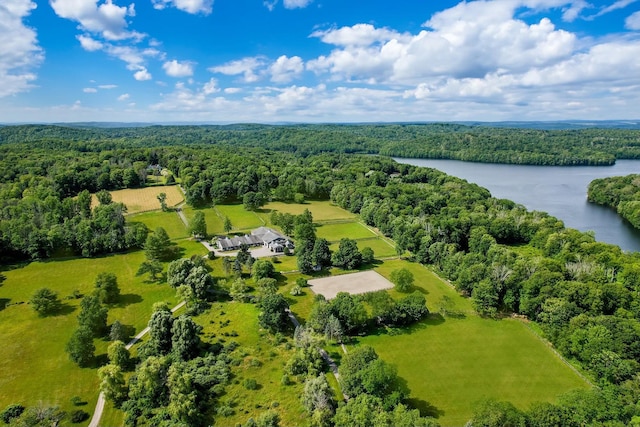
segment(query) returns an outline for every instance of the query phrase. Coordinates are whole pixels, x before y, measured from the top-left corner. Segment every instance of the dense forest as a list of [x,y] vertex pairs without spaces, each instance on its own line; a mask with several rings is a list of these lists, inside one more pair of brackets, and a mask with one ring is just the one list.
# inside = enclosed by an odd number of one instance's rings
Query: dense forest
[[591,182],[588,189],[588,201],[616,209],[618,213],[632,224],[635,228],[640,229],[640,175],[636,174],[632,174],[626,176],[597,179]]
[[[345,154],[350,151],[420,156],[431,138],[441,146],[450,137],[452,146],[474,140],[492,140],[495,148],[481,152],[495,160],[511,150],[543,159],[538,142],[545,139],[551,147],[568,149],[567,157],[549,157],[556,164],[604,163],[640,154],[638,132],[598,130],[548,132],[486,129],[452,125],[414,126],[316,126],[272,127],[247,125],[228,127],[156,127],[129,129],[80,129],[32,126],[1,129],[0,162],[0,252],[9,259],[43,258],[66,249],[83,256],[141,247],[149,231],[128,226],[123,219],[124,207],[110,202],[103,192],[100,205],[91,208],[89,192],[143,186],[149,165],[159,164],[172,171],[186,190],[187,202],[195,206],[216,203],[276,200],[290,201],[299,196],[310,199],[331,199],[334,203],[357,214],[369,225],[377,228],[396,242],[398,253],[409,252],[413,260],[430,266],[452,282],[459,292],[471,298],[478,313],[492,318],[516,313],[538,323],[546,336],[565,357],[580,365],[599,386],[566,396],[557,404],[545,404],[524,415],[505,402],[494,402],[486,411],[520,419],[515,425],[558,425],[573,426],[594,425],[623,426],[639,421],[640,407],[640,253],[623,253],[617,246],[596,242],[593,235],[565,228],[561,221],[542,212],[531,212],[508,200],[494,199],[486,189],[433,169],[402,165],[386,157]],[[180,372],[196,372],[205,361],[197,359],[179,367]],[[623,201],[617,193],[602,190],[610,199]],[[398,153],[402,147],[418,151]],[[456,151],[446,147],[450,157]]]
[[458,124],[308,125],[275,126],[244,124],[220,126],[157,126],[122,128],[63,127],[39,125],[12,126],[0,128],[0,143],[28,143],[30,147],[67,147],[82,151],[109,150],[127,147],[145,147],[163,145],[207,144],[230,146],[257,147],[294,153],[304,156],[326,152],[377,154],[400,157],[451,159],[480,162],[543,165],[611,165],[618,159],[640,159],[640,130],[626,129],[612,129],[552,130],[474,126]]

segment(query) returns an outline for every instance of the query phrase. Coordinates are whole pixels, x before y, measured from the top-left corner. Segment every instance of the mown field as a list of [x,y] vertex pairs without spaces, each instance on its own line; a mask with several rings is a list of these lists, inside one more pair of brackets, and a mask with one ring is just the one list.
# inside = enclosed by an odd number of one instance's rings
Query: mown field
[[[123,203],[127,206],[128,212],[130,214],[160,209],[160,204],[157,198],[158,194],[165,193],[167,197],[166,200],[167,207],[173,207],[184,201],[184,196],[178,186],[155,186],[136,189],[127,189],[112,191],[110,193],[114,202]],[[94,194],[92,197],[92,205],[97,205],[97,200]]]
[[282,213],[289,213],[295,215],[302,214],[307,208],[312,214],[314,222],[321,221],[331,221],[349,219],[357,219],[357,215],[349,212],[335,205],[329,201],[312,201],[301,204],[277,202],[271,202],[266,204],[259,212],[265,221],[268,221],[268,217],[274,209]]
[[[471,417],[473,404],[483,398],[491,398],[510,401],[523,410],[536,401],[553,401],[561,394],[575,388],[588,388],[588,384],[573,371],[536,335],[522,321],[511,319],[496,320],[480,318],[471,311],[470,300],[460,297],[440,279],[421,265],[394,260],[388,261],[375,270],[388,277],[389,273],[400,266],[411,269],[416,279],[416,288],[425,295],[431,315],[428,320],[410,328],[400,335],[376,334],[358,339],[356,345],[372,345],[383,359],[395,365],[401,377],[407,381],[413,403],[424,412],[436,417],[443,426],[464,425]],[[461,315],[442,317],[438,312],[440,299],[447,294],[455,303],[455,308]]]

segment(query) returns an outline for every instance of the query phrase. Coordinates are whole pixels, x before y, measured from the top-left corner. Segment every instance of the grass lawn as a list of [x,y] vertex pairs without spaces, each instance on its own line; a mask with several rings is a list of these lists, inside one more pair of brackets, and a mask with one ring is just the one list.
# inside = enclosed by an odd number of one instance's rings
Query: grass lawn
[[294,215],[298,215],[303,213],[306,208],[312,213],[314,222],[321,221],[335,220],[354,219],[358,216],[335,205],[330,201],[311,201],[302,204],[275,202],[271,202],[267,204],[260,210],[260,214],[267,223],[268,218],[272,210],[276,210],[282,213],[289,213]]
[[[254,212],[245,210],[242,204],[235,205],[217,205],[213,208],[219,213],[221,218],[228,217],[231,222],[233,227],[232,232],[244,231],[248,231],[252,229],[257,228],[265,224],[261,218]],[[221,232],[224,233],[224,232],[221,226]],[[209,233],[213,232],[209,229]]]
[[[387,260],[375,267],[376,271],[388,279],[390,279],[391,272],[401,268],[405,268],[412,272],[414,276],[414,287],[424,295],[427,301],[427,306],[432,313],[439,310],[438,304],[441,298],[445,295],[449,296],[455,305],[455,310],[465,313],[474,313],[473,307],[470,299],[462,297],[452,288],[430,270],[420,264],[397,259],[393,260]],[[395,300],[407,295],[392,289],[388,291]]]
[[205,217],[205,221],[207,226],[207,233],[210,235],[225,234],[223,226],[225,220],[220,215],[215,209],[210,207],[204,208],[197,208],[197,209],[187,205],[185,205],[182,209],[188,221],[190,221],[196,211],[200,211],[204,213]]
[[[70,411],[77,409],[71,403],[70,398],[77,395],[88,403],[82,409],[92,413],[97,397],[97,377],[95,368],[79,368],[69,360],[64,348],[69,338],[77,326],[80,299],[66,299],[75,289],[84,294],[92,291],[96,274],[104,271],[116,274],[121,292],[121,302],[111,307],[109,311],[109,323],[117,319],[134,331],[139,331],[146,326],[154,302],[163,300],[175,305],[175,291],[165,284],[161,285],[145,283],[145,277],[135,277],[138,266],[144,259],[143,251],[88,259],[53,260],[45,262],[33,262],[22,267],[3,271],[6,278],[2,287],[3,298],[9,299],[9,305],[0,311],[0,340],[3,344],[0,349],[0,409],[12,403],[20,403],[27,406],[38,404],[41,400],[44,404],[59,405],[63,410]],[[64,304],[62,312],[55,316],[39,318],[27,302],[37,288],[49,287],[57,292]],[[96,355],[104,355],[108,342],[96,340]]]
[[[392,271],[401,268],[408,268],[414,275],[416,289],[425,295],[431,314],[429,319],[407,330],[404,334],[393,336],[382,333],[357,339],[357,345],[371,345],[384,360],[395,365],[400,376],[407,381],[413,404],[427,414],[438,417],[438,421],[444,426],[463,425],[471,417],[473,403],[486,397],[510,401],[520,408],[526,408],[535,401],[554,401],[558,395],[575,388],[587,388],[587,384],[569,368],[532,332],[520,321],[511,319],[497,320],[482,319],[473,313],[470,299],[461,297],[449,286],[424,266],[401,260],[389,260],[376,267],[376,271],[388,278]],[[437,314],[438,302],[443,295],[449,296],[462,316],[457,318],[450,317],[444,318]],[[398,298],[405,295],[390,289],[391,296]]]
[[471,417],[473,404],[480,399],[490,397],[511,402],[522,409],[537,401],[554,401],[557,396],[572,389],[589,387],[586,383],[571,370],[519,321],[509,319],[497,321],[471,316],[464,318],[443,320],[438,314],[427,321],[413,327],[407,333],[398,336],[376,335],[360,338],[359,343],[373,346],[382,359],[396,366],[400,377],[406,380],[415,406],[432,416],[436,416],[443,426],[463,425]]
[[137,222],[145,224],[149,230],[153,231],[159,227],[164,227],[171,239],[176,239],[188,237],[187,228],[176,213],[171,211],[163,212],[158,210],[159,211],[141,213],[127,216],[126,219],[128,223]]
[[[175,206],[184,201],[184,196],[177,185],[173,186],[155,186],[136,189],[128,189],[112,191],[110,192],[114,202],[123,203],[127,206],[129,214],[160,209],[160,203],[157,198],[157,195],[164,192],[167,196],[166,201],[167,206],[171,207]],[[94,194],[92,197],[92,205],[96,206],[97,200]]]
[[[281,416],[280,426],[301,426],[308,425],[308,416],[301,404],[299,399],[304,385],[297,382],[287,386],[281,384],[285,364],[294,352],[294,347],[289,348],[283,343],[276,343],[272,335],[260,331],[258,323],[258,310],[255,305],[236,303],[214,303],[211,310],[197,317],[196,321],[204,326],[203,339],[211,341],[222,339],[228,342],[235,341],[242,345],[232,354],[240,363],[232,368],[233,377],[218,405],[227,404],[233,408],[234,414],[230,416],[215,415],[215,426],[231,426],[245,423],[250,416],[254,418],[271,407]],[[254,379],[258,384],[258,390],[249,390],[242,385],[246,379]]]
[[343,238],[347,237],[354,240],[376,237],[376,234],[358,222],[345,222],[347,223],[325,224],[320,224],[316,225],[316,234],[318,238],[324,238],[331,242],[338,242]]

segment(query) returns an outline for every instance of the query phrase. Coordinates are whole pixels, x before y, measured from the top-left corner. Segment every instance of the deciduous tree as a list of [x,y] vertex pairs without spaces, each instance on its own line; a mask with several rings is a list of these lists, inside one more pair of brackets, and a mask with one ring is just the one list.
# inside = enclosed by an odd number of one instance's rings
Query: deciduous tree
[[41,317],[52,314],[59,310],[61,305],[60,301],[56,292],[48,288],[39,288],[33,295],[29,302],[33,308]]

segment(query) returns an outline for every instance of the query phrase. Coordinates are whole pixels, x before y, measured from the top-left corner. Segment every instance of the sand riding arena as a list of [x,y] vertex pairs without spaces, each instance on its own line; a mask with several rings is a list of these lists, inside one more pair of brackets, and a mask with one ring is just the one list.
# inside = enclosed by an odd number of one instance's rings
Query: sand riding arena
[[393,288],[393,284],[381,275],[373,270],[315,279],[308,281],[312,291],[317,294],[321,294],[328,300],[334,298],[340,292],[346,292],[352,294],[360,294]]

